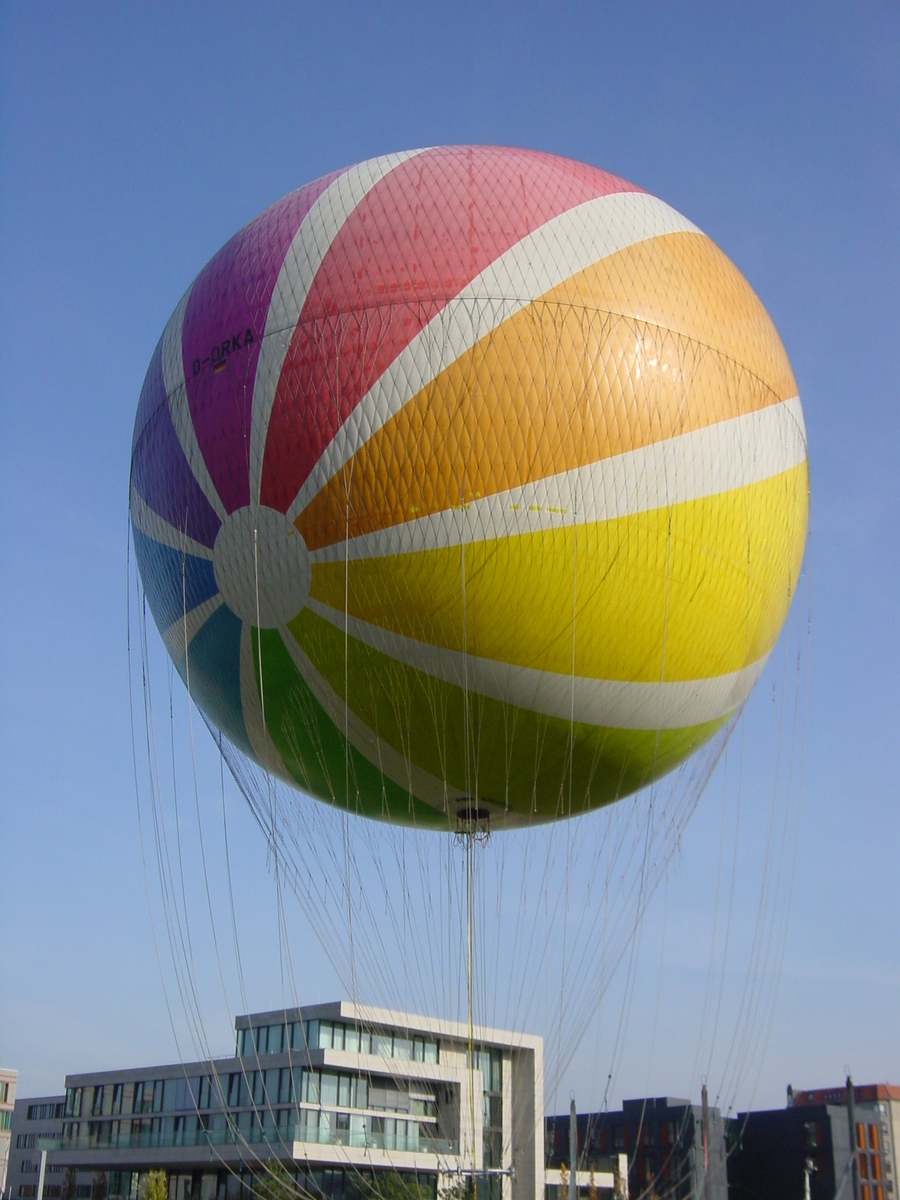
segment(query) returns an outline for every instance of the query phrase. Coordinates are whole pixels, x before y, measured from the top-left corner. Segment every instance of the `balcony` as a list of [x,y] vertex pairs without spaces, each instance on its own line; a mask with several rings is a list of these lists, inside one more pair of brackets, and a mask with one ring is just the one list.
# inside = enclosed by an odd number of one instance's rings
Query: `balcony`
[[328,1127],[315,1129],[294,1122],[286,1128],[270,1127],[252,1128],[247,1132],[240,1132],[232,1127],[210,1130],[202,1129],[170,1131],[166,1130],[123,1131],[110,1137],[37,1138],[37,1150],[45,1149],[49,1152],[78,1152],[104,1150],[125,1151],[149,1149],[196,1148],[220,1146],[271,1145],[288,1149],[294,1142],[321,1145],[342,1146],[352,1149],[372,1149],[390,1152],[407,1152],[440,1156],[456,1156],[459,1152],[458,1143],[449,1139],[421,1136],[411,1137],[390,1133],[351,1130]]

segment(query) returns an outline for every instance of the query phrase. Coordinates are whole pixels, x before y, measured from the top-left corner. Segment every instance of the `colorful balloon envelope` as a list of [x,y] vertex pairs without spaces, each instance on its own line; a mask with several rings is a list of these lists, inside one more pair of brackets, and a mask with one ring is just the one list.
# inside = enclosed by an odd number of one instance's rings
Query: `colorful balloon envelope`
[[682,762],[738,711],[756,683],[786,617],[804,553],[808,513],[807,444],[797,386],[778,334],[748,282],[706,236],[666,204],[611,174],[548,154],[465,145],[387,155],[327,176],[284,198],[245,227],[205,267],[176,308],[155,350],[140,397],[132,451],[130,509],[136,556],[149,606],[175,664],[209,723],[262,769],[319,799],[370,817],[442,829],[512,826],[567,817],[632,793]]

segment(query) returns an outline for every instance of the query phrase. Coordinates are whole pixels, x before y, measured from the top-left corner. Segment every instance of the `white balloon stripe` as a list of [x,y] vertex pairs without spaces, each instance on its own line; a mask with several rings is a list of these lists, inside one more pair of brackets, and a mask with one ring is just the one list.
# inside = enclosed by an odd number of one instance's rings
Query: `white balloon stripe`
[[[654,683],[639,683],[598,679],[548,672],[483,658],[416,641],[350,616],[346,626],[349,636],[395,660],[453,686],[462,687],[465,681],[469,691],[543,715],[616,729],[658,730],[687,728],[728,717],[746,700],[764,668],[768,655],[736,672],[701,680]],[[308,608],[328,623],[343,630],[346,615],[312,599]]]
[[312,564],[413,553],[538,532],[557,527],[597,523],[717,495],[767,480],[802,464],[807,458],[806,432],[798,396],[777,404],[621,454],[467,503],[459,507],[398,523],[381,530],[317,549],[309,556]]
[[256,630],[246,623],[242,623],[241,630],[239,675],[242,715],[245,728],[257,762],[268,772],[291,784],[296,782],[285,767],[281,757],[265,729],[253,641],[257,634]]
[[319,673],[287,628],[283,626],[280,630],[282,639],[296,668],[331,722],[343,735],[346,718],[348,738],[352,746],[387,778],[407,792],[411,792],[419,799],[441,812],[445,811],[447,792],[445,782],[405,759],[403,755],[388,744],[350,709],[346,709],[342,699]]
[[203,602],[172,623],[162,634],[164,643],[170,656],[175,663],[179,663],[184,659],[186,650],[190,645],[196,635],[206,622],[218,609],[223,603],[222,595],[219,594]]
[[546,222],[502,254],[453,299],[409,343],[356,406],[316,464],[287,513],[292,521],[365,442],[452,362],[520,310],[567,279],[613,253],[653,237],[676,232],[700,232],[694,225],[661,201],[643,193],[627,192],[603,196],[583,203]]
[[183,325],[186,308],[193,288],[193,283],[182,298],[166,326],[163,337],[162,356],[162,371],[171,417],[176,434],[191,471],[206,498],[220,519],[225,520],[227,513],[210,475],[197,438],[189,407],[183,363]]
[[293,238],[279,272],[269,307],[254,382],[251,417],[250,456],[250,497],[255,504],[259,498],[268,426],[285,358],[311,286],[332,243],[347,219],[372,188],[400,164],[425,152],[420,150],[387,155],[355,165],[335,179],[310,208]]
[[211,562],[214,555],[212,549],[192,539],[167,522],[146,503],[132,485],[129,508],[130,516],[135,529],[157,542],[182,553]]

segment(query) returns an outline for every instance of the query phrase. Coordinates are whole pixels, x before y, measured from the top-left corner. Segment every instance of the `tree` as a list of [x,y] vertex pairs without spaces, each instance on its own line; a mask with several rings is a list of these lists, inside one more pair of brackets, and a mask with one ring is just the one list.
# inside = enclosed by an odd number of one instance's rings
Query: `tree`
[[296,1200],[298,1191],[295,1180],[280,1161],[275,1160],[265,1165],[255,1180],[254,1193],[256,1200]]
[[472,1176],[464,1176],[460,1175],[455,1178],[453,1182],[444,1187],[439,1194],[439,1200],[473,1200],[475,1193],[474,1180]]
[[392,1172],[378,1172],[363,1193],[367,1200],[432,1200],[431,1189],[418,1183],[414,1176]]
[[566,1200],[569,1188],[569,1174],[565,1163],[560,1163],[560,1182],[559,1189],[557,1194],[558,1200]]
[[75,1200],[77,1192],[77,1169],[73,1166],[68,1166],[66,1170],[60,1193],[61,1200]]
[[92,1183],[91,1190],[91,1200],[106,1200],[108,1192],[108,1181],[106,1173],[103,1171],[95,1173]]
[[168,1200],[168,1178],[165,1170],[156,1170],[148,1173],[142,1183],[140,1191],[140,1200]]

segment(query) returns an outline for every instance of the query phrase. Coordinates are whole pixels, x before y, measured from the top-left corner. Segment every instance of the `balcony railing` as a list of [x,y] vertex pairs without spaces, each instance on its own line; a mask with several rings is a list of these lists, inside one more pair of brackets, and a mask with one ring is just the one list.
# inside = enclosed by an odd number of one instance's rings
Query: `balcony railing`
[[450,1139],[422,1136],[410,1137],[387,1133],[330,1128],[313,1129],[305,1125],[294,1124],[284,1129],[272,1127],[238,1131],[233,1128],[184,1130],[143,1130],[139,1132],[126,1131],[103,1138],[92,1137],[64,1138],[37,1138],[37,1148],[55,1152],[95,1151],[99,1149],[120,1150],[190,1148],[252,1144],[286,1146],[295,1142],[339,1146],[355,1149],[372,1149],[456,1157],[459,1152],[458,1143]]

